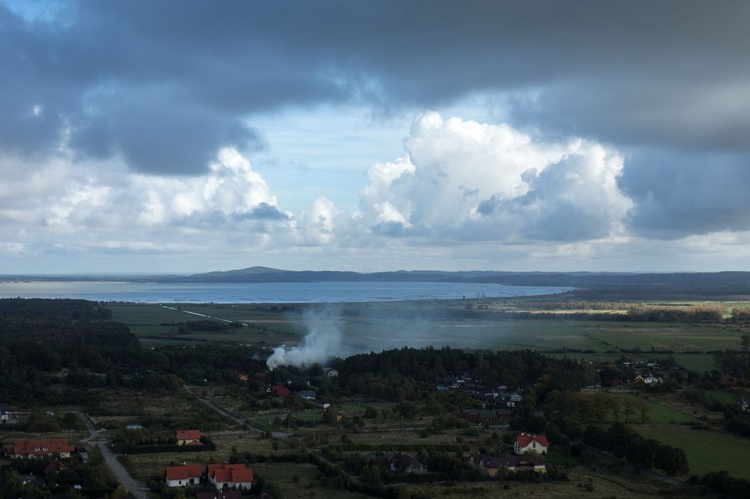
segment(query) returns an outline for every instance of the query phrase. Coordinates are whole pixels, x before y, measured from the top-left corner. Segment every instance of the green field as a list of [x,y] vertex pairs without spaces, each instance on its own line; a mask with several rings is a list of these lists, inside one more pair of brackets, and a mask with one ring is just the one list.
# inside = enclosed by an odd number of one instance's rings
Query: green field
[[644,436],[683,449],[687,455],[691,474],[702,476],[708,472],[726,470],[734,477],[750,479],[750,469],[747,465],[750,454],[750,441],[718,431],[698,430],[676,425],[634,425],[635,429]]
[[[345,351],[372,351],[409,346],[417,348],[450,346],[458,348],[504,350],[529,349],[543,351],[570,350],[565,355],[592,361],[615,360],[624,355],[645,359],[669,355],[662,352],[674,352],[679,363],[690,370],[702,372],[713,368],[713,356],[705,353],[686,353],[738,348],[741,335],[747,333],[746,328],[710,323],[648,323],[555,318],[551,319],[464,318],[450,319],[451,315],[460,316],[468,305],[451,301],[407,304],[353,304],[328,307],[312,305],[204,304],[174,304],[168,308],[155,304],[112,303],[113,319],[124,323],[149,346],[190,342],[228,342],[274,346],[280,344],[296,344],[312,328],[323,327],[337,330],[342,335]],[[223,332],[194,332],[188,335],[177,335],[177,323],[208,319],[241,322],[244,327]]]

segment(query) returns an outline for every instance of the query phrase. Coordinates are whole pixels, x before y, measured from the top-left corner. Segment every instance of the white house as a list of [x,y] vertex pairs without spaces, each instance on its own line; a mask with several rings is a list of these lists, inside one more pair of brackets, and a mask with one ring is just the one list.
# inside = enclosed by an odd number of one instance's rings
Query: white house
[[178,487],[183,486],[196,485],[200,483],[200,479],[202,475],[202,466],[200,465],[190,464],[192,465],[174,466],[167,467],[165,471],[166,482],[168,487]]

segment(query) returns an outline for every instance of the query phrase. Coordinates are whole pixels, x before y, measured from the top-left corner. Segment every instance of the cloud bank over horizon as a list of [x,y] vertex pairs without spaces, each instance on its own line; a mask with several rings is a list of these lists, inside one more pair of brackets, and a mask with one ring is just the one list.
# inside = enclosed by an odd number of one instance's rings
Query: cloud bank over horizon
[[210,2],[0,1],[0,62],[6,76],[0,78],[0,273],[60,272],[196,272],[262,265],[299,270],[493,269],[498,270],[750,270],[750,196],[750,150],[748,144],[750,89],[750,6],[731,2],[718,7],[694,1],[675,3],[632,2],[614,7],[595,2],[471,2],[472,6],[446,1],[257,4],[230,0],[218,8]]

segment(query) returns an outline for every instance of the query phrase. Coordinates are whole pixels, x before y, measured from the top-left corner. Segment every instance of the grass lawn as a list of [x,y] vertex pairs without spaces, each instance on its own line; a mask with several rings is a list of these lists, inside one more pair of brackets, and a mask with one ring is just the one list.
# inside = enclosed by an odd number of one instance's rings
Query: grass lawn
[[750,469],[747,465],[750,454],[750,441],[717,431],[699,430],[673,425],[635,425],[634,428],[643,436],[681,448],[687,453],[690,470],[690,474],[703,475],[709,472],[727,470],[733,477],[750,479]]
[[693,415],[684,413],[666,405],[652,401],[648,401],[649,406],[651,409],[649,418],[651,423],[671,424],[692,423],[700,423],[699,419]]

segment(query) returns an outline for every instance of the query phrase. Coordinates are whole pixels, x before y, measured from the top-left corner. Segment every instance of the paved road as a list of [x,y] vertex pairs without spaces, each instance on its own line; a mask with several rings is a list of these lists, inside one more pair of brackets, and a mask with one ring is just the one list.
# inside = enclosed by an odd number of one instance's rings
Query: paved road
[[91,435],[82,441],[87,444],[99,447],[108,466],[117,479],[123,486],[126,490],[138,499],[149,499],[146,493],[149,489],[144,483],[137,481],[131,477],[127,471],[117,459],[116,455],[106,446],[107,440],[99,435],[88,416],[83,413],[79,413],[79,415],[86,425]]

